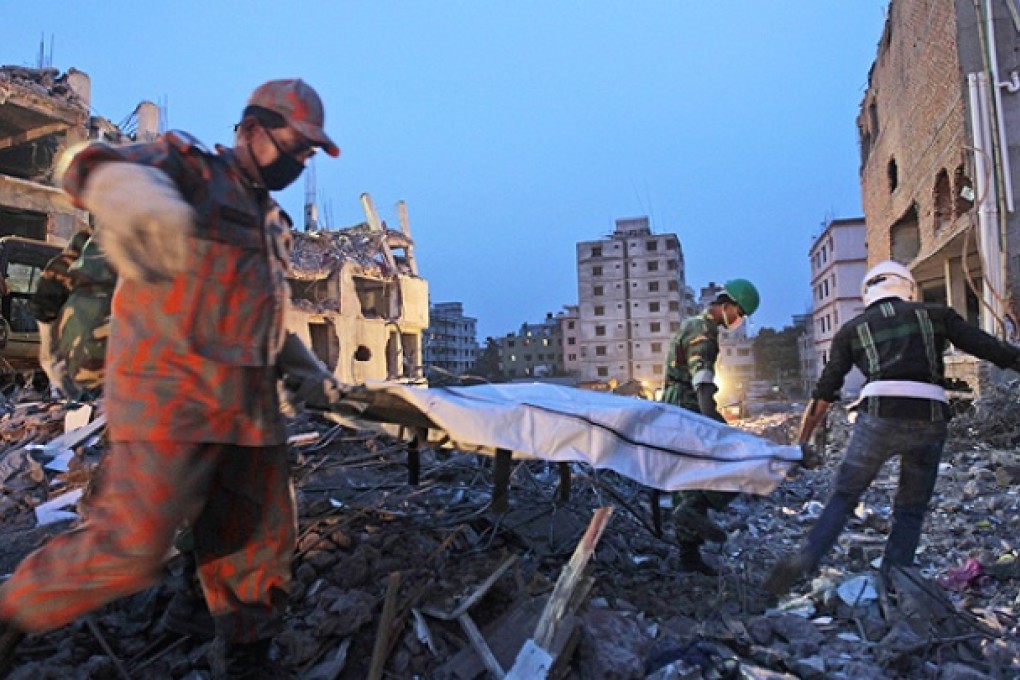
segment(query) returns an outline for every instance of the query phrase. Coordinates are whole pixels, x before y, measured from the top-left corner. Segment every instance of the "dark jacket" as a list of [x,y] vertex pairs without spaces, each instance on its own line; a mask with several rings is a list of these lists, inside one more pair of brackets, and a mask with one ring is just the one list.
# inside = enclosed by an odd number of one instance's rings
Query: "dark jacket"
[[[1003,368],[1016,368],[1020,359],[1020,349],[1001,341],[967,322],[954,310],[947,306],[904,301],[897,298],[887,298],[872,303],[863,312],[840,328],[833,340],[830,357],[811,397],[829,402],[836,401],[846,374],[856,365],[869,382],[884,380],[913,381],[944,386],[945,374],[943,355],[949,343],[972,355],[989,361]],[[932,420],[949,419],[949,411],[945,404],[934,400],[902,397],[870,397],[862,405],[870,414],[887,417]]]

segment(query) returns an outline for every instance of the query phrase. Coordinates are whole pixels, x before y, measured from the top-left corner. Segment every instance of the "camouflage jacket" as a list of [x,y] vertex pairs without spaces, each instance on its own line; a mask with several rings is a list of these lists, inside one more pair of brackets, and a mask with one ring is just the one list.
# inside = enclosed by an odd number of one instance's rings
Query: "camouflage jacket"
[[696,412],[700,412],[695,385],[707,382],[713,382],[715,365],[719,352],[719,325],[707,311],[699,315],[690,317],[683,321],[678,331],[672,339],[666,362],[666,378],[662,397],[662,401],[680,406]]
[[279,409],[274,362],[283,338],[285,309],[289,296],[285,278],[287,259],[277,205],[265,191],[258,190],[246,179],[231,150],[219,147],[212,153],[186,133],[170,132],[153,143],[114,147],[96,143],[75,156],[64,178],[64,187],[79,207],[91,171],[105,162],[131,162],[156,167],[168,175],[197,214],[189,244],[187,270],[166,282],[153,283],[121,278],[113,298],[105,386],[110,437],[114,441],[183,441],[262,446],[285,442],[284,424]]
[[41,273],[37,288],[29,303],[33,315],[39,322],[50,323],[56,320],[71,291],[72,283],[68,270],[80,255],[89,235],[87,231],[83,230],[76,233],[60,253],[48,262]]

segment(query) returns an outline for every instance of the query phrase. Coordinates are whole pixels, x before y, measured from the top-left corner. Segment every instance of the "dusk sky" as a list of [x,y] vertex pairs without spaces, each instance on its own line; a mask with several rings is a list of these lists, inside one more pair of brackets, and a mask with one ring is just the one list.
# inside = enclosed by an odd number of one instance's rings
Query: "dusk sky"
[[[861,216],[856,119],[883,26],[888,0],[564,1],[304,2],[87,2],[38,0],[5,4],[0,62],[36,67],[41,41],[57,70],[80,69],[91,76],[93,112],[118,123],[143,99],[167,104],[169,127],[189,131],[208,145],[233,143],[232,129],[251,90],[268,78],[304,77],[326,101],[326,129],[343,150],[339,160],[320,154],[315,161],[320,212],[339,228],[364,220],[357,197],[368,191],[390,227],[397,227],[396,201],[406,200],[421,273],[430,283],[432,302],[462,301],[467,315],[477,317],[480,342],[578,302],[574,244],[610,234],[616,218],[649,215],[654,233],[678,233],[686,260],[687,284],[696,288],[732,277],[749,277],[760,289],[763,303],[750,328],[783,327],[810,307],[808,248],[828,219]],[[302,214],[305,184],[302,180],[277,197],[295,218]]]

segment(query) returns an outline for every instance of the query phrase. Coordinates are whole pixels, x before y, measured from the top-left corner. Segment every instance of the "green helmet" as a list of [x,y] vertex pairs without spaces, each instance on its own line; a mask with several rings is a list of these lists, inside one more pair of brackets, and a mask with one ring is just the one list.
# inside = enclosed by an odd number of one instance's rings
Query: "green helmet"
[[755,312],[758,308],[760,303],[760,297],[757,289],[751,282],[745,279],[733,279],[726,282],[723,287],[724,291],[730,298],[734,300],[744,313],[749,316]]

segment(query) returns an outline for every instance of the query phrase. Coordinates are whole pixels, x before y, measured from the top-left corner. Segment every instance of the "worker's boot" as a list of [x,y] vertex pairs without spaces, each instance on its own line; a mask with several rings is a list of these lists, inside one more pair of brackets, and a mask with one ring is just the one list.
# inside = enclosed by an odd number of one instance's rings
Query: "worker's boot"
[[700,543],[679,543],[680,551],[680,566],[683,571],[691,573],[694,572],[713,577],[719,574],[717,569],[705,561],[701,553],[700,547]]
[[13,623],[4,620],[0,620],[0,678],[6,677],[13,665],[14,655],[17,647],[25,636],[25,633],[18,628]]
[[680,507],[674,512],[673,517],[677,530],[678,535],[693,533],[706,541],[720,543],[726,542],[728,536],[724,529],[710,518],[707,509],[702,510]]
[[776,563],[765,580],[763,586],[766,591],[778,597],[785,595],[795,583],[808,576],[815,568],[809,555],[802,551],[785,556]]
[[224,672],[221,677],[227,680],[279,680],[291,677],[270,653],[272,640],[268,638],[246,643],[228,642],[223,645],[224,653]]
[[182,553],[183,561],[182,572],[176,584],[175,589],[162,620],[163,628],[175,633],[206,639],[212,638],[215,633],[214,620],[204,596],[197,575],[197,566],[193,552]]

